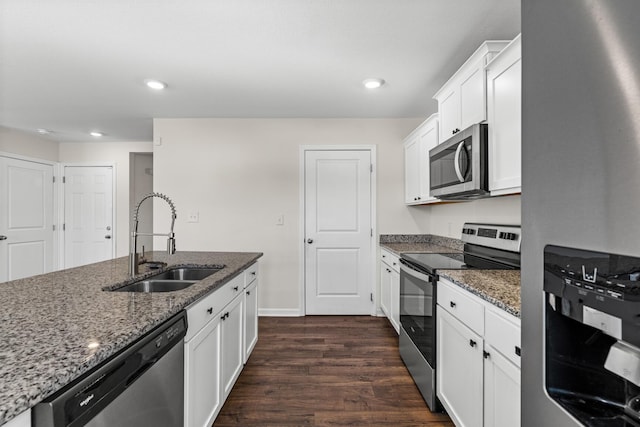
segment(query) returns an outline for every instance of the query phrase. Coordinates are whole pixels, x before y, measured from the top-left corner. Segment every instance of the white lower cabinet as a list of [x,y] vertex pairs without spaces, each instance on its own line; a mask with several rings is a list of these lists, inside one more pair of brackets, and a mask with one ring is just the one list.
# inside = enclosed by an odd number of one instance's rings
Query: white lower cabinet
[[438,305],[437,310],[437,334],[439,338],[437,348],[437,371],[438,375],[437,388],[437,394],[449,415],[458,427],[483,427],[483,369],[482,338]]
[[28,409],[15,417],[9,421],[5,424],[3,424],[3,427],[31,427],[31,411],[32,410]]
[[258,303],[257,280],[245,288],[244,303],[245,314],[244,349],[244,363],[246,363],[258,340]]
[[221,367],[221,376],[223,388],[223,395],[225,399],[229,394],[243,367],[244,356],[243,329],[244,310],[243,299],[239,294],[225,309],[220,315],[221,323],[221,344],[222,348]]
[[257,264],[255,264],[213,292],[187,308],[188,328],[185,340],[185,379],[184,426],[189,427],[208,427],[212,425],[241,372],[257,340],[258,333],[257,328]]
[[381,290],[380,305],[382,310],[398,334],[399,333],[400,321],[400,305],[399,301],[400,295],[399,284],[400,280],[399,271],[399,258],[394,254],[384,249],[381,249],[380,268],[380,282]]
[[438,283],[437,327],[437,395],[457,427],[520,427],[520,320],[442,278]]
[[217,315],[191,339],[185,343],[185,426],[211,426],[222,405],[220,389],[221,332],[221,321]]
[[520,369],[509,361],[490,345],[486,345],[485,353],[484,372],[484,426],[509,427],[520,425],[521,403],[520,398],[521,386]]

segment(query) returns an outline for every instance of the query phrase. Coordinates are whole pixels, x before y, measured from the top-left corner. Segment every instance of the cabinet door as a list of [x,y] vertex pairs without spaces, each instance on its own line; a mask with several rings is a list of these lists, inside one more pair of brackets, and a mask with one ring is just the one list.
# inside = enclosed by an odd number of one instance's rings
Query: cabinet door
[[489,188],[492,195],[499,195],[521,192],[521,105],[522,95],[521,83],[522,77],[520,37],[508,46],[490,63],[487,75],[488,81],[489,161]]
[[455,87],[438,98],[438,111],[440,123],[440,136],[439,141],[443,142],[452,136],[456,131],[456,129],[460,129],[460,96],[458,88]]
[[485,73],[483,65],[483,60],[481,59],[472,66],[462,78],[460,86],[460,129],[463,130],[472,125],[486,120],[486,86]]
[[516,427],[520,426],[521,400],[521,377],[520,369],[510,362],[491,346],[487,345],[485,350],[484,375],[484,396],[485,400],[484,409],[484,427]]
[[246,363],[258,340],[258,292],[257,288],[258,282],[257,277],[249,287],[245,289],[244,302],[245,315],[244,330],[244,356],[243,363]]
[[432,120],[423,127],[419,129],[418,137],[419,139],[420,153],[419,158],[420,168],[420,198],[423,203],[438,201],[438,199],[429,195],[430,189],[430,182],[429,151],[438,145],[439,138],[438,131],[438,120]]
[[400,321],[400,291],[399,287],[400,283],[400,277],[398,272],[392,269],[391,268],[390,279],[390,306],[391,316],[390,320],[396,331],[399,335]]
[[219,317],[213,317],[195,336],[185,343],[185,427],[206,427],[210,426],[221,408],[222,402],[220,391],[221,323]]
[[242,296],[238,296],[220,313],[222,350],[221,361],[222,394],[224,399],[228,396],[243,367],[243,335],[244,305]]
[[405,163],[405,203],[410,204],[415,204],[420,203],[420,149],[419,138],[416,136],[412,136],[411,139],[407,140],[404,145]]
[[437,394],[448,413],[458,427],[482,427],[483,423],[483,358],[482,351],[483,345],[482,338],[476,334],[439,306],[437,306],[437,357],[436,361],[437,371]]
[[392,270],[390,268],[386,263],[382,262],[380,264],[380,284],[381,290],[380,305],[383,312],[390,321],[391,321],[391,275]]

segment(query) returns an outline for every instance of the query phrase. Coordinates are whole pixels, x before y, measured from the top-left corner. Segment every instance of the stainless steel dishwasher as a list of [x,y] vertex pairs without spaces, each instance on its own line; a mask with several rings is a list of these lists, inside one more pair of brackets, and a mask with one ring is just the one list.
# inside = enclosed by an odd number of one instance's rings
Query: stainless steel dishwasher
[[33,427],[74,427],[78,426],[101,427],[133,427],[158,426],[175,427],[183,426],[184,390],[184,338],[187,327],[186,313],[183,311],[166,322],[104,363],[35,406],[33,414]]

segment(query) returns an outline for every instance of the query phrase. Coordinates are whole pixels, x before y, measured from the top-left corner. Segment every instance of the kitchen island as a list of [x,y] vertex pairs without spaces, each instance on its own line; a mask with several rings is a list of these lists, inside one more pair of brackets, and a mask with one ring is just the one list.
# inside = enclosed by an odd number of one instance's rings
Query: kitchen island
[[179,252],[173,255],[156,252],[149,255],[155,261],[167,262],[167,268],[182,266],[225,266],[221,270],[183,290],[172,292],[147,293],[111,292],[104,290],[122,286],[158,272],[143,272],[134,278],[129,278],[127,257],[13,281],[0,284],[0,299],[3,305],[0,316],[0,425],[10,420],[118,352],[194,302],[209,294],[239,274],[261,257],[262,253],[218,252]]

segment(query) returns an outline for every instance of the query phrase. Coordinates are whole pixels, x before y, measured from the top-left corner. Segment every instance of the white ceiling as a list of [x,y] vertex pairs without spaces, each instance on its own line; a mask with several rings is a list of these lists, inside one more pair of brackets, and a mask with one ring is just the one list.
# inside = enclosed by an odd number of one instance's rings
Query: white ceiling
[[[104,141],[148,141],[152,140],[152,118],[185,117],[425,117],[438,108],[431,96],[485,39],[512,39],[520,30],[520,0],[0,0],[0,126],[35,132],[38,127],[54,131],[48,138],[58,141],[91,141],[89,130],[105,131]],[[383,77],[388,84],[374,92],[364,89],[361,83],[367,77]],[[144,79],[160,79],[170,86],[163,92],[153,92],[144,86]]]

